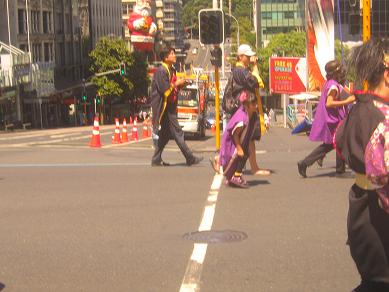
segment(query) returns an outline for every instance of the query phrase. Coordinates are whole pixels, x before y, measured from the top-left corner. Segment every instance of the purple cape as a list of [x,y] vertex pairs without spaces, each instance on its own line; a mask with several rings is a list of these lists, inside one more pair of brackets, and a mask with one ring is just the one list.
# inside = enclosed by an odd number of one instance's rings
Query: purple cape
[[312,125],[312,128],[310,134],[309,139],[313,141],[320,141],[326,144],[333,144],[333,136],[338,125],[340,121],[341,121],[345,118],[347,113],[345,107],[327,108],[326,103],[329,90],[334,84],[338,89],[338,96],[342,90],[342,86],[334,80],[328,80],[323,87],[322,92],[316,111]]
[[[223,166],[224,170],[227,166],[235,151],[236,147],[233,140],[233,136],[232,132],[238,123],[243,122],[244,127],[247,127],[249,124],[249,119],[248,114],[242,104],[234,114],[229,121],[226,128],[223,133],[222,141],[220,151],[220,164]],[[247,140],[247,137],[252,137],[253,127],[250,127],[251,131],[246,131],[245,137],[241,137],[245,140]],[[248,148],[248,143],[242,143],[242,146],[245,152],[249,150],[244,147]]]

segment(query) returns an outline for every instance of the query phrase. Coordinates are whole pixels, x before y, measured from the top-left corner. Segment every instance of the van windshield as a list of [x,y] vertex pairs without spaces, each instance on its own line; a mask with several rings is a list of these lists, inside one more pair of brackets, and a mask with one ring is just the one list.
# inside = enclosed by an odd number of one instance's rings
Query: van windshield
[[197,89],[182,88],[178,93],[177,99],[178,103],[178,106],[195,107],[199,106],[198,105],[197,93]]

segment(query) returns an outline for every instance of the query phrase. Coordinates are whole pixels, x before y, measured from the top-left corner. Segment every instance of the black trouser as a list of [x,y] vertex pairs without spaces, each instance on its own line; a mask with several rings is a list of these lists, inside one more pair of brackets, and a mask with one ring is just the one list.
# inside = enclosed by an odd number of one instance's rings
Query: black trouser
[[[324,158],[326,154],[334,149],[333,144],[327,144],[323,143],[317,147],[306,157],[301,161],[299,162],[305,164],[306,166],[310,166],[316,162],[318,160]],[[338,154],[336,154],[336,171],[339,172],[344,172],[345,168],[345,162],[340,158]]]
[[374,191],[367,191],[362,189],[355,185],[353,185],[349,193],[349,207],[347,227],[348,235],[348,242],[351,254],[354,260],[362,279],[361,285],[354,290],[358,292],[385,292],[389,290],[389,214],[379,207],[378,200],[378,194]]
[[169,141],[170,137],[173,137],[176,143],[180,149],[184,156],[187,162],[191,161],[195,158],[192,153],[186,144],[184,138],[184,134],[179,124],[177,119],[177,115],[176,111],[174,107],[169,104],[163,116],[160,125],[160,129],[158,133],[159,139],[155,146],[155,150],[154,154],[152,158],[152,163],[157,163],[162,161],[162,153],[165,147]]

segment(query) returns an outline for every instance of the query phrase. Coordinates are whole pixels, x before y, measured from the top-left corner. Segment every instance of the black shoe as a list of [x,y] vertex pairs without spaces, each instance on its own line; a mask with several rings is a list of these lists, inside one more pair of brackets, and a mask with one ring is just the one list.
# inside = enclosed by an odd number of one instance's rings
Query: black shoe
[[193,157],[191,160],[187,160],[186,162],[187,166],[196,165],[194,164],[199,164],[203,159],[203,157],[199,157],[193,156]]
[[158,162],[152,162],[151,165],[152,167],[165,166],[170,166],[170,164],[162,160]]
[[301,176],[305,178],[307,177],[306,172],[307,166],[302,162],[298,162],[298,171]]

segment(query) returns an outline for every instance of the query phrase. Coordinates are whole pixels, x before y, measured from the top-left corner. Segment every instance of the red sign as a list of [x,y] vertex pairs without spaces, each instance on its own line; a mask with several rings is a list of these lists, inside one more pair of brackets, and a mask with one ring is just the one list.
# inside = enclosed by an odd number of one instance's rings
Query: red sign
[[271,57],[269,61],[269,69],[270,91],[274,93],[289,94],[300,93],[306,91],[306,58],[280,57]]

